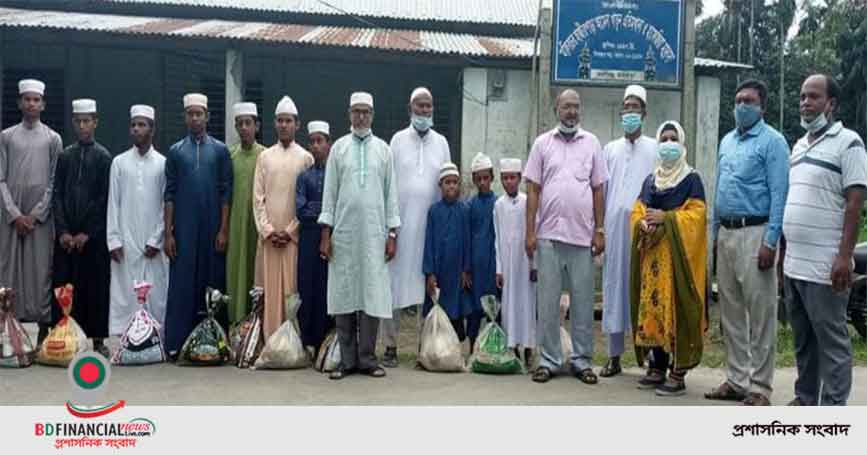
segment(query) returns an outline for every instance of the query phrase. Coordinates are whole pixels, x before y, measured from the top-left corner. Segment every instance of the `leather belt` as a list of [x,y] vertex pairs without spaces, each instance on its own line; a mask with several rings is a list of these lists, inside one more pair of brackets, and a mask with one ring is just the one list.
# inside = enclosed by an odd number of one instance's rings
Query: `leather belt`
[[751,226],[755,226],[764,224],[768,222],[769,217],[753,216],[747,216],[743,217],[720,217],[720,225],[728,229],[738,229]]

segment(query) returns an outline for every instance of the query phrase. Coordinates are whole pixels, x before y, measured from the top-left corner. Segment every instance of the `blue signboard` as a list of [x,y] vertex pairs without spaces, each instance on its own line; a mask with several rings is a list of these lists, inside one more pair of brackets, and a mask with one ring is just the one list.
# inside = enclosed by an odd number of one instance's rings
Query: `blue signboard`
[[661,87],[679,87],[681,82],[682,58],[682,29],[685,0],[554,0],[554,27],[552,51],[552,78],[554,84],[597,84],[621,86],[633,83]]

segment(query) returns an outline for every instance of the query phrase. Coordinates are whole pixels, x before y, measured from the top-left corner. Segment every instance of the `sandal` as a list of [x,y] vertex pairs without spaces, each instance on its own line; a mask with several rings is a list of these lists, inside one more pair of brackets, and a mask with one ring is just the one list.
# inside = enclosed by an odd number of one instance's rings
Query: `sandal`
[[337,368],[329,373],[329,379],[334,380],[339,380],[344,378],[355,373],[357,371],[354,369],[346,369],[342,366],[338,366]]
[[548,382],[552,378],[552,374],[551,370],[546,367],[538,367],[535,371],[532,377],[533,382],[542,383]]
[[371,377],[380,378],[386,376],[386,371],[382,367],[378,366],[373,368],[362,370],[360,370],[360,373],[367,375]]
[[599,376],[607,378],[608,377],[612,377],[622,373],[622,368],[620,364],[619,358],[614,357],[608,360],[607,364],[599,371]]
[[765,395],[758,393],[753,392],[749,394],[747,398],[742,401],[742,405],[749,406],[770,406],[771,404],[769,400]]
[[662,371],[654,369],[649,369],[644,377],[641,378],[638,382],[638,389],[645,390],[650,390],[655,389],[659,386],[665,383],[665,373]]
[[712,391],[704,394],[704,398],[712,400],[735,401],[742,401],[746,398],[743,394],[736,391],[728,382],[725,382]]
[[597,383],[598,379],[595,373],[590,368],[586,368],[579,371],[574,372],[573,374],[577,379],[586,384],[592,385]]

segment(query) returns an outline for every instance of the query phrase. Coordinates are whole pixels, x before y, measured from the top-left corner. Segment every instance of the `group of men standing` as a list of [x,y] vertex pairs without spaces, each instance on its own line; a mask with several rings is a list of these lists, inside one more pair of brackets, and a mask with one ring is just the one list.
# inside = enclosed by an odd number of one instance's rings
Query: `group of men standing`
[[[227,289],[232,299],[222,323],[237,323],[250,311],[247,292],[254,284],[265,287],[264,330],[266,338],[284,322],[284,299],[300,289],[302,303],[299,315],[303,344],[315,350],[335,325],[344,360],[332,380],[357,372],[376,377],[386,376],[374,353],[380,324],[385,347],[384,366],[397,367],[401,309],[424,302],[427,279],[422,272],[428,211],[439,199],[442,172],[451,164],[448,142],[433,127],[433,97],[425,87],[412,91],[409,104],[410,125],[387,143],[373,134],[374,102],[370,93],[353,92],[349,104],[350,133],[332,142],[329,124],[318,120],[307,124],[310,152],[298,144],[299,112],[291,97],[281,98],[274,113],[277,142],[268,149],[255,141],[261,124],[255,103],[234,105],[234,123],[242,142],[230,148],[207,134],[208,106],[205,95],[190,93],[183,98],[187,135],[162,155],[153,148],[154,108],[140,104],[130,108],[130,149],[114,158],[94,140],[99,117],[95,100],[74,100],[72,117],[78,140],[63,151],[60,137],[40,121],[45,85],[33,79],[19,82],[19,104],[24,120],[0,134],[0,282],[18,290],[17,316],[40,324],[40,342],[53,319],[51,286],[72,281],[76,290],[74,314],[100,351],[104,337],[119,334],[137,305],[132,283],[143,279],[153,284],[148,309],[165,324],[166,348],[174,356],[201,315],[206,286]],[[799,373],[794,404],[845,404],[851,385],[851,350],[844,311],[852,272],[852,256],[867,179],[867,158],[862,139],[833,118],[841,92],[833,78],[817,74],[803,82],[800,106],[805,134],[790,153],[784,137],[761,119],[768,100],[765,84],[754,79],[740,84],[735,99],[736,128],[721,141],[718,158],[713,231],[728,366],[727,381],[705,397],[767,406],[772,388],[776,334],[777,258],[784,258],[785,294],[790,303]],[[657,141],[641,133],[649,102],[643,87],[630,85],[623,96],[621,116],[624,135],[603,148],[594,134],[581,128],[581,98],[575,90],[564,90],[556,100],[557,127],[536,138],[524,170],[510,162],[510,172],[526,182],[523,236],[507,236],[522,245],[533,269],[539,363],[532,380],[544,383],[567,364],[580,381],[593,385],[593,258],[605,252],[603,329],[609,336],[609,360],[599,374],[606,378],[620,373],[629,318],[630,215],[643,183],[659,160]],[[469,274],[463,280],[486,283],[486,294],[503,285],[496,257],[483,252],[472,259],[486,275]],[[561,351],[559,301],[563,289],[569,291],[572,357],[564,360]],[[487,215],[479,222],[494,225],[494,193],[473,200]],[[789,247],[777,254],[784,235]]]

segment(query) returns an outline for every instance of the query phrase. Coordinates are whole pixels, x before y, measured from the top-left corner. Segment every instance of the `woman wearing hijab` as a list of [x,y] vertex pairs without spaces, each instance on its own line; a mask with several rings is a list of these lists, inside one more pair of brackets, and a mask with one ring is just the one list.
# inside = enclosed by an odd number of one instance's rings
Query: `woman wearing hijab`
[[706,215],[705,192],[700,176],[687,164],[684,131],[678,122],[666,121],[657,132],[657,161],[654,171],[645,181],[631,216],[631,226],[633,231],[630,292],[632,325],[637,359],[640,365],[650,352],[649,370],[639,382],[639,388],[656,390],[656,394],[662,396],[678,396],[686,393],[684,378],[687,371],[699,364],[702,353],[702,337],[707,325],[705,309],[706,263]]

